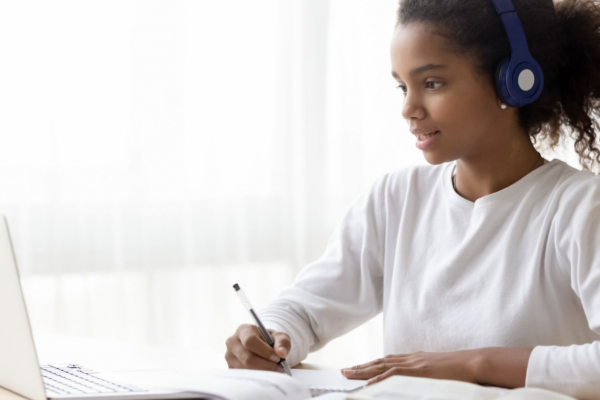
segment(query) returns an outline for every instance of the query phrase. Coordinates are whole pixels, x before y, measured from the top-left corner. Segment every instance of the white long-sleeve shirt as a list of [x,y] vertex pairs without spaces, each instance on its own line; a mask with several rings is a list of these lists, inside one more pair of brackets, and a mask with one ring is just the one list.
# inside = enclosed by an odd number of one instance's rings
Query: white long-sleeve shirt
[[293,283],[259,313],[267,327],[288,333],[292,342],[288,363],[295,365],[333,339],[353,329],[383,311],[384,317],[384,354],[403,354],[419,351],[442,352],[489,347],[534,347],[528,364],[526,386],[546,388],[584,399],[600,399],[600,223],[600,177],[573,168],[556,159],[536,169],[509,187],[471,202],[454,192],[450,179],[455,163],[412,167],[386,174],[354,202],[335,231],[322,257],[305,267]]

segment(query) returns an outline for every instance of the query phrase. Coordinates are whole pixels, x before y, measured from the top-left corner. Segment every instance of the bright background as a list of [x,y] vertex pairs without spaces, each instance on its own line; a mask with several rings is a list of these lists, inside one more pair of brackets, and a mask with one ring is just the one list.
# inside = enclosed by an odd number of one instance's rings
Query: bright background
[[[397,0],[343,0],[59,1],[45,2],[3,1],[0,5],[0,211],[8,217],[34,331],[197,349],[224,354],[226,339],[240,323],[251,322],[231,287],[239,282],[258,310],[293,280],[301,268],[321,255],[334,228],[352,201],[385,172],[425,162],[400,115],[402,97],[390,75],[389,42],[394,26]],[[308,361],[344,367],[382,356],[381,315],[309,357]]]

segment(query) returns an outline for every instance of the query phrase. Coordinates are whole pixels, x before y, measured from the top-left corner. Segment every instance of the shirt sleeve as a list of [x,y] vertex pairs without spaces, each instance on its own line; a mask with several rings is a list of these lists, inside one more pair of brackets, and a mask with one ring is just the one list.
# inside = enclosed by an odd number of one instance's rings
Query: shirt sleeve
[[[571,287],[580,300],[587,318],[590,329],[600,335],[600,180],[595,177],[587,180],[563,195],[563,203],[556,217],[555,243],[559,265],[564,266],[565,276],[570,276]],[[538,346],[533,349],[527,369],[526,386],[543,388],[563,393],[581,399],[589,399],[600,400],[600,341],[595,341],[586,344],[565,346]]]
[[296,278],[292,286],[288,287],[258,313],[266,327],[287,333],[291,340],[291,350],[286,358],[291,366],[295,366],[306,358],[307,354],[317,350],[333,339],[344,334],[377,315],[382,311],[383,297],[383,248],[382,199],[387,175],[372,185],[370,190],[360,196],[347,211],[331,237],[324,253],[320,258],[304,267]]

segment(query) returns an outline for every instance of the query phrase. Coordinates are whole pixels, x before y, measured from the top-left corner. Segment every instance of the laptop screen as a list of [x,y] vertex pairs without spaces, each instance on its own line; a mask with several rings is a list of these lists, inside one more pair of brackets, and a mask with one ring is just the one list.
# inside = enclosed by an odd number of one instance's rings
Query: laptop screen
[[0,220],[0,323],[2,327],[0,331],[0,386],[32,400],[46,400],[46,397],[26,307],[21,286],[17,267],[6,219],[4,216]]

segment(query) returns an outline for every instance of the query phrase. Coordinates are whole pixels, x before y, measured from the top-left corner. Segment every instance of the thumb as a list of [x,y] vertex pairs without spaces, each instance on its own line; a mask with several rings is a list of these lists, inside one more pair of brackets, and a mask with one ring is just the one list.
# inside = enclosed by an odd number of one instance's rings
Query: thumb
[[291,341],[289,335],[283,332],[273,332],[272,337],[274,341],[274,350],[277,356],[281,358],[286,358],[291,348]]

